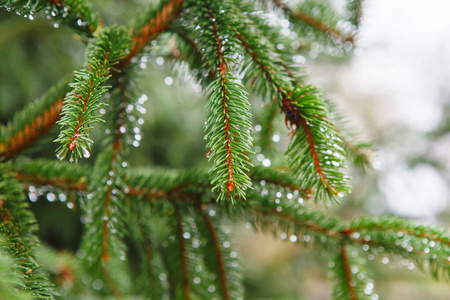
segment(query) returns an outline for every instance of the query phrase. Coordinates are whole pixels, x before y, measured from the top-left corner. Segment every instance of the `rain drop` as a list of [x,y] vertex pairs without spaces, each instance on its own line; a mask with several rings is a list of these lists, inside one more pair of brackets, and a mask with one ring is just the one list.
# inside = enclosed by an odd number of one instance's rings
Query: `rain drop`
[[89,158],[90,157],[90,153],[86,148],[82,147],[81,147],[83,152],[83,156],[86,158]]
[[54,202],[56,198],[55,194],[51,193],[48,193],[47,196],[47,200],[50,202]]
[[101,290],[103,286],[103,281],[99,279],[98,279],[94,281],[93,280],[92,287],[96,290]]
[[210,285],[208,288],[208,292],[213,293],[216,289],[217,288],[213,285]]

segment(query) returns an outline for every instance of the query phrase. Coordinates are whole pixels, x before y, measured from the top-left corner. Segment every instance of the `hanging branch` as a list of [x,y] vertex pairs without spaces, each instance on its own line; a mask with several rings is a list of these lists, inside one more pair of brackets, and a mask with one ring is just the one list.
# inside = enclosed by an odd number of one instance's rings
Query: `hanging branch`
[[133,35],[132,39],[134,44],[129,54],[124,58],[120,62],[118,69],[124,70],[130,63],[132,58],[134,57],[143,50],[145,46],[155,39],[162,33],[168,30],[169,27],[172,23],[179,15],[182,12],[183,0],[166,0],[161,2],[158,9],[154,9],[150,8],[140,19],[136,21],[132,28]]
[[87,1],[83,0],[11,0],[0,0],[0,7],[5,7],[8,11],[13,11],[20,15],[28,17],[32,20],[36,17],[46,19],[53,20],[57,22],[68,26],[72,28],[76,31],[88,37],[92,37],[92,36],[99,26],[99,17],[91,12],[91,7]]
[[[286,153],[290,160],[290,164],[293,174],[303,181],[304,187],[309,189],[316,201],[320,199],[329,200],[334,203],[339,203],[340,199],[349,188],[346,182],[349,178],[339,171],[345,166],[345,155],[342,143],[329,119],[329,114],[324,102],[313,86],[303,87],[299,84],[292,90],[293,80],[286,74],[274,51],[269,42],[263,37],[251,32],[248,27],[238,27],[237,36],[251,57],[251,61],[255,63],[255,67],[249,66],[249,75],[254,77],[255,84],[263,90],[265,95],[269,95],[278,100],[281,109],[285,115],[285,121],[288,128],[292,129],[292,140]],[[256,78],[255,73],[260,75]]]
[[38,271],[39,267],[35,259],[35,245],[39,242],[35,234],[37,230],[37,225],[33,215],[29,209],[29,205],[26,200],[21,186],[9,173],[6,169],[3,164],[0,164],[0,232],[4,238],[7,252],[14,258],[20,271],[20,275],[25,283],[24,289],[30,291],[36,298],[45,299],[53,299],[54,291],[53,287],[48,280],[45,275]]
[[[251,181],[246,174],[251,166],[247,155],[251,152],[252,139],[250,135],[251,125],[249,119],[251,118],[250,107],[246,93],[229,70],[229,64],[233,61],[231,57],[236,50],[237,42],[230,35],[230,27],[234,23],[229,14],[224,11],[230,7],[207,2],[205,10],[204,4],[192,3],[190,8],[193,12],[187,11],[186,17],[198,17],[199,21],[198,25],[201,30],[190,29],[192,35],[196,37],[200,48],[205,49],[204,56],[205,64],[215,68],[216,78],[209,86],[210,100],[206,107],[207,116],[205,124],[205,138],[208,142],[207,148],[211,150],[209,157],[214,163],[210,170],[213,190],[219,192],[218,200],[223,200],[228,195],[233,203],[236,196],[245,199],[245,190],[251,186]],[[211,47],[211,41],[215,43]]]
[[346,35],[342,33],[334,27],[331,26],[325,23],[320,20],[313,17],[304,11],[300,10],[304,7],[301,7],[299,11],[294,11],[282,0],[273,0],[274,4],[279,7],[287,14],[292,18],[295,18],[319,30],[332,37],[344,42],[348,41],[353,43],[354,39],[354,35]]
[[74,89],[65,97],[64,106],[62,112],[63,116],[57,124],[61,125],[62,130],[59,136],[55,141],[61,144],[57,151],[57,155],[59,159],[64,159],[70,150],[70,160],[75,162],[82,157],[90,157],[89,151],[93,142],[89,137],[89,131],[93,128],[93,124],[102,121],[100,117],[95,115],[96,111],[101,107],[100,99],[109,87],[104,85],[110,76],[110,68],[115,65],[126,55],[129,43],[129,37],[124,28],[114,26],[106,29],[96,38],[92,40],[87,49],[86,59],[87,63],[86,67],[75,73],[75,83],[70,86]]

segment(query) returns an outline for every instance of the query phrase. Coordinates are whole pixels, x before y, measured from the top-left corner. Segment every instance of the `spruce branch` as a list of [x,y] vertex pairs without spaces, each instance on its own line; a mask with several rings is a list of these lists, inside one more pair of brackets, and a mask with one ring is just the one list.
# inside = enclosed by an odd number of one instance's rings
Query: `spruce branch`
[[[274,4],[282,9],[285,13],[289,15],[291,20],[296,19],[319,30],[333,38],[337,39],[344,42],[348,41],[353,43],[354,39],[354,35],[350,35],[344,34],[338,30],[332,25],[326,23],[314,17],[308,13],[310,8],[320,6],[317,4],[315,5],[310,3],[307,1],[305,2],[295,11],[288,6],[283,0],[273,0]],[[336,22],[333,22],[335,26],[335,24]]]
[[[207,261],[206,265],[211,267],[213,270],[218,269],[218,275],[220,279],[220,283],[222,294],[223,300],[229,300],[230,298],[228,287],[227,278],[225,268],[224,259],[217,235],[214,227],[208,214],[202,210],[199,210],[199,213],[203,221],[206,226],[208,234],[210,235],[210,239],[207,240],[212,243],[212,247],[214,248],[215,258],[211,261]],[[213,268],[213,264],[217,264]],[[206,244],[205,247],[209,247]]]
[[137,247],[141,263],[139,265],[139,274],[136,281],[136,286],[138,290],[140,290],[143,296],[150,299],[154,299],[160,297],[163,293],[164,288],[163,283],[159,278],[159,275],[164,272],[161,261],[161,258],[157,250],[158,244],[155,240],[152,223],[147,220],[154,220],[151,215],[154,208],[136,201],[137,204],[133,206],[130,210],[135,217],[130,220],[130,233]]
[[4,236],[7,251],[16,261],[25,285],[23,289],[30,291],[36,299],[52,299],[55,293],[52,286],[48,281],[45,275],[41,273],[35,259],[35,246],[38,240],[35,234],[37,230],[36,222],[33,215],[29,210],[29,205],[26,200],[20,185],[13,177],[3,164],[0,164],[0,233]]
[[247,99],[247,95],[243,88],[229,70],[230,63],[234,61],[232,56],[238,47],[236,41],[232,36],[231,28],[235,21],[230,17],[231,9],[228,2],[222,5],[208,1],[205,5],[197,3],[192,3],[193,15],[198,17],[200,30],[194,30],[200,48],[205,49],[204,55],[205,63],[215,68],[216,78],[208,87],[210,99],[206,107],[207,115],[205,125],[207,147],[212,152],[208,159],[215,162],[210,170],[213,190],[219,192],[218,200],[223,200],[228,194],[233,203],[236,196],[245,199],[245,190],[252,186],[247,174],[251,165],[247,155],[251,152],[252,139],[249,133],[251,129],[250,116],[250,105]]
[[31,295],[23,290],[19,290],[19,288],[23,288],[25,284],[19,270],[17,270],[17,264],[9,254],[4,251],[7,245],[4,243],[2,238],[0,238],[0,268],[2,276],[0,276],[0,294],[3,299],[20,300],[24,300],[31,299]]
[[345,165],[343,144],[334,127],[329,120],[329,114],[324,101],[313,86],[307,86],[303,88],[298,84],[292,90],[293,80],[285,73],[282,65],[268,42],[244,27],[238,29],[237,36],[251,57],[257,68],[249,70],[249,75],[253,76],[258,71],[261,79],[259,85],[267,94],[276,99],[285,115],[286,126],[292,129],[293,138],[286,153],[290,160],[291,169],[295,176],[304,181],[303,185],[310,190],[316,200],[323,199],[325,202],[328,198],[332,203],[339,203],[339,199],[344,193],[350,191],[346,182],[348,178],[338,170]]
[[352,246],[343,244],[339,247],[341,252],[337,254],[330,264],[330,279],[333,285],[332,294],[333,299],[338,300],[345,300],[349,299],[353,300],[372,299],[373,287],[373,282],[368,275],[363,259],[359,255],[358,250]]
[[31,21],[36,17],[49,19],[68,26],[72,28],[76,31],[88,37],[91,37],[97,29],[100,22],[99,17],[91,12],[91,7],[87,1],[83,0],[11,0],[0,0],[0,7],[4,7],[9,11],[13,11],[20,15],[24,15],[24,17],[29,17]]
[[11,121],[9,121],[5,127],[0,127],[0,155],[4,160],[8,160],[18,155],[20,152],[29,147],[49,130],[60,117],[60,113],[63,103],[63,98],[68,90],[68,85],[71,79],[71,76],[67,76],[51,88],[43,95],[15,114]]
[[358,29],[361,20],[362,12],[363,0],[347,0],[346,7],[346,9],[348,17],[347,19]]
[[230,247],[231,243],[230,239],[231,227],[224,222],[223,218],[220,218],[221,213],[218,207],[211,205],[210,207],[203,205],[202,207],[198,207],[196,211],[198,215],[198,227],[202,234],[202,238],[205,266],[209,269],[212,274],[216,274],[217,279],[220,283],[218,290],[219,294],[222,299],[236,299],[243,296],[243,289],[239,272],[236,251]]
[[70,152],[70,160],[75,162],[82,157],[90,157],[89,152],[93,142],[89,137],[89,132],[93,127],[93,125],[102,119],[94,113],[103,105],[99,101],[109,87],[105,85],[110,76],[110,69],[114,67],[127,53],[129,44],[129,36],[125,29],[121,27],[114,26],[105,29],[95,38],[89,43],[86,53],[86,66],[79,71],[75,73],[75,83],[71,84],[72,92],[68,93],[64,101],[64,105],[62,111],[63,116],[58,122],[62,129],[61,133],[55,141],[61,144],[57,150],[57,155],[59,159],[64,159],[68,152]]
[[284,104],[282,108],[286,116],[286,122],[292,127],[294,136],[286,153],[290,160],[291,170],[295,175],[304,180],[304,185],[311,190],[316,200],[322,199],[326,202],[327,199],[334,203],[339,203],[343,193],[348,193],[350,189],[347,182],[349,177],[341,173],[339,169],[345,167],[345,155],[342,141],[339,137],[329,119],[327,110],[323,100],[315,87],[311,86],[307,86],[303,88],[298,85],[293,92],[291,100],[287,98],[283,99]]
[[179,15],[182,11],[183,7],[183,0],[163,0],[155,10],[152,6],[149,8],[142,17],[135,21],[135,24],[132,25],[132,29],[133,35],[132,40],[134,44],[129,54],[121,60],[118,69],[124,70],[130,63],[132,58],[142,51],[146,45],[156,38],[162,33],[168,30],[169,27]]

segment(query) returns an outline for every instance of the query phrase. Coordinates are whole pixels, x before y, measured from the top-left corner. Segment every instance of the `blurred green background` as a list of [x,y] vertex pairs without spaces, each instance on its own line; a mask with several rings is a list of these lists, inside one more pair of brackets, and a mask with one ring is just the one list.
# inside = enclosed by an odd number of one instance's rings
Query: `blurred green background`
[[[397,214],[403,210],[387,201],[395,195],[399,201],[413,201],[408,184],[416,185],[430,180],[429,173],[437,179],[425,187],[424,201],[434,205],[433,199],[442,199],[429,214],[400,214],[427,223],[449,228],[448,194],[450,134],[448,101],[450,94],[443,84],[427,88],[440,90],[433,105],[438,105],[439,116],[434,124],[425,128],[410,126],[407,119],[403,122],[402,109],[389,120],[387,110],[396,112],[394,102],[380,108],[377,104],[392,101],[379,91],[387,88],[386,95],[397,95],[392,90],[397,86],[404,89],[402,83],[392,83],[393,87],[379,84],[361,91],[361,86],[370,85],[354,78],[390,75],[377,73],[364,63],[381,49],[392,51],[391,60],[401,61],[401,55],[382,42],[374,43],[363,38],[366,33],[372,37],[378,33],[370,22],[383,17],[372,0],[367,5],[360,35],[360,45],[354,59],[337,65],[308,59],[308,52],[298,54],[306,59],[312,82],[316,82],[323,88],[366,139],[373,140],[378,154],[374,155],[375,170],[365,173],[352,169],[354,191],[340,206],[327,209],[330,214],[337,214],[348,220],[362,214]],[[143,69],[138,80],[142,93],[148,96],[141,145],[130,153],[127,158],[131,166],[157,166],[181,168],[207,167],[206,152],[202,129],[203,124],[205,99],[199,91],[199,86],[171,73],[172,65],[153,50],[146,59],[141,61]],[[47,21],[36,20],[32,21],[0,10],[0,121],[3,125],[22,107],[43,93],[58,80],[82,65],[85,46],[70,30],[61,26],[57,28]],[[247,299],[330,299],[326,260],[318,248],[312,247],[305,249],[267,234],[255,233],[244,224],[237,224],[235,230],[235,243],[240,250],[241,261],[244,268]],[[369,264],[374,273],[376,294],[382,299],[450,299],[450,288],[444,283],[438,283],[415,269],[411,271],[399,260],[393,259],[386,267],[377,258]],[[45,242],[59,250],[66,249],[76,251],[82,230],[79,210],[69,210],[64,203],[46,201],[45,197],[39,197],[38,201],[32,203],[41,229],[41,237]],[[116,1],[94,0],[93,5],[107,24],[126,24],[148,1]],[[56,126],[33,148],[24,153],[29,156],[53,158],[56,145],[52,142],[59,132]],[[281,155],[289,140],[280,114],[274,131],[283,138],[274,145]],[[254,108],[255,125],[262,110],[262,102],[256,98]],[[423,178],[419,183],[410,182],[407,178]],[[97,137],[102,133],[98,130],[92,134]],[[364,67],[368,73],[359,74]],[[93,164],[91,159],[83,162]],[[397,40],[405,37],[398,34]],[[385,58],[384,62],[393,63]]]

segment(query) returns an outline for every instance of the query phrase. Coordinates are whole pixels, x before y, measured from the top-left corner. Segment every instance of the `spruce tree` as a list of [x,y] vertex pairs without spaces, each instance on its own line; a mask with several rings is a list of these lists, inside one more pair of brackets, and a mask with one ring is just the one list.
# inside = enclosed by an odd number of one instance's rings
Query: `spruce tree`
[[[360,168],[371,168],[367,146],[352,137],[332,103],[304,75],[295,62],[295,55],[313,50],[325,59],[341,61],[351,59],[362,10],[362,1],[348,0],[343,13],[335,10],[328,1],[306,0],[297,5],[282,0],[165,0],[145,8],[126,26],[105,23],[86,0],[0,0],[0,9],[29,18],[47,20],[56,27],[67,27],[85,47],[84,64],[69,75],[59,74],[61,79],[39,98],[19,110],[0,130],[0,299],[87,299],[98,298],[121,299],[244,299],[245,292],[236,252],[231,242],[230,224],[247,221],[256,230],[271,232],[304,246],[320,249],[329,263],[332,299],[373,299],[373,282],[367,264],[370,256],[397,256],[407,259],[435,278],[449,280],[450,238],[448,231],[393,217],[360,217],[349,222],[336,217],[331,210],[322,208],[340,204],[351,190],[346,161]],[[142,63],[156,54],[164,56],[187,81],[200,87],[205,98],[203,129],[209,168],[165,169],[149,166],[130,166],[126,160],[139,143],[146,96],[141,95],[138,78]],[[67,207],[81,209],[84,226],[78,252],[60,254],[39,242],[37,224],[28,199],[37,190],[51,200],[71,199]],[[60,132],[52,138],[57,145],[54,159],[44,159],[30,151],[54,127]],[[271,145],[274,124],[281,115],[287,128],[289,145],[284,155]],[[64,277],[70,284],[54,279],[50,266],[43,270],[36,259],[38,254],[50,260],[64,259]],[[263,102],[263,112],[254,117],[252,106]]]

